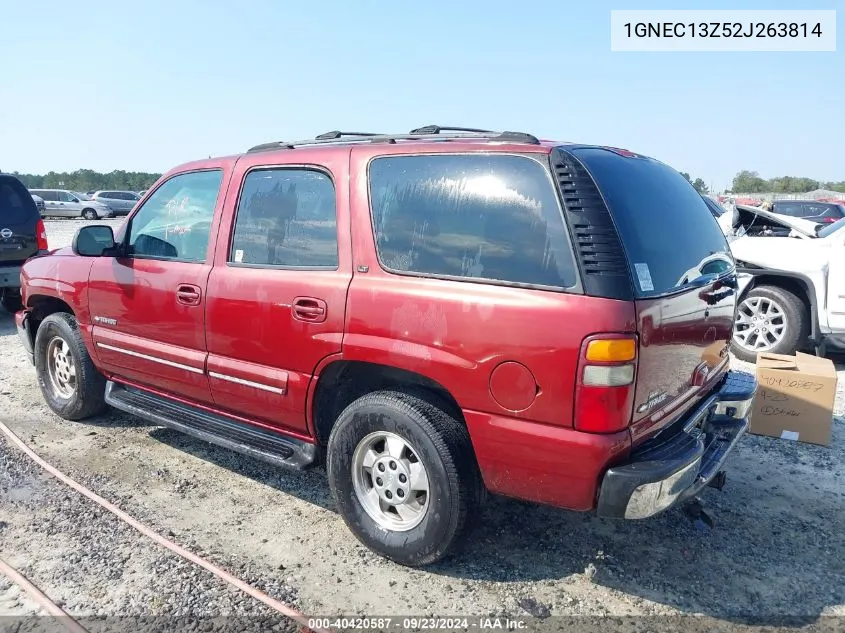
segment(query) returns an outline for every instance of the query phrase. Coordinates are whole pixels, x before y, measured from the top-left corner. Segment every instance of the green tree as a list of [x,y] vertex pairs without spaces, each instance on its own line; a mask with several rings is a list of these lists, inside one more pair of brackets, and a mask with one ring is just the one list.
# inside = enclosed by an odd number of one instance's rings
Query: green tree
[[705,183],[701,178],[696,178],[694,182],[688,172],[679,172],[700,194],[704,195],[709,193],[709,189]]
[[767,191],[769,188],[767,181],[761,178],[757,171],[742,170],[734,177],[730,191],[737,193],[761,193]]
[[704,181],[700,178],[696,178],[696,180],[692,184],[693,186],[700,194],[705,195],[709,193],[709,188]]
[[29,188],[60,188],[83,192],[106,189],[137,191],[147,189],[159,178],[161,174],[142,172],[129,172],[122,170],[116,170],[109,173],[102,173],[87,169],[80,169],[72,172],[65,172],[59,173],[51,171],[44,175],[14,173]]

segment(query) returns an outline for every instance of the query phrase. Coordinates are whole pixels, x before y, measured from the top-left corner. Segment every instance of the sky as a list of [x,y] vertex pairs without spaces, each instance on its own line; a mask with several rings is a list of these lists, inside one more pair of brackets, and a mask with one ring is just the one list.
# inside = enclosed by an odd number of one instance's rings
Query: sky
[[39,173],[87,168],[103,171],[117,169],[161,172],[192,159],[237,153],[261,142],[307,138],[333,129],[401,133],[428,123],[530,132],[542,138],[611,145],[653,156],[721,191],[741,168],[758,171],[764,178],[786,175],[845,181],[845,47],[842,24],[845,1],[817,0],[812,9],[837,9],[838,52],[792,53],[610,52],[610,9],[671,9],[688,8],[797,9],[803,1],[618,2],[557,0],[479,0],[408,2],[329,0],[314,3],[274,0],[143,2],[41,0],[37,2],[4,2],[0,8],[4,28],[0,48],[0,170]]

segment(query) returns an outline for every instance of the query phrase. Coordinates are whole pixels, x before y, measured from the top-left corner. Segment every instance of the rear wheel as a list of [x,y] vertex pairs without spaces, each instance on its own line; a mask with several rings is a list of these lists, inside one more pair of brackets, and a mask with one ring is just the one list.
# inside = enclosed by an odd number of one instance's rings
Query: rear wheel
[[332,431],[328,444],[327,469],[332,495],[347,526],[362,543],[372,550],[403,565],[418,566],[434,563],[454,551],[466,535],[478,513],[483,496],[483,487],[466,427],[452,416],[427,401],[407,393],[383,391],[366,395],[353,402],[342,412]]
[[107,408],[104,398],[105,379],[96,369],[82,340],[76,319],[68,313],[55,313],[46,317],[39,326],[34,343],[34,356],[37,379],[46,403],[59,416],[68,420],[80,420],[102,412]]
[[782,354],[794,354],[802,345],[809,333],[809,316],[802,300],[793,293],[777,286],[760,286],[752,289],[739,304],[737,310],[731,349],[738,358],[748,362],[756,362],[758,352],[768,352]]
[[88,208],[83,210],[82,217],[87,220],[95,220],[99,219],[99,216],[95,210],[90,208]]

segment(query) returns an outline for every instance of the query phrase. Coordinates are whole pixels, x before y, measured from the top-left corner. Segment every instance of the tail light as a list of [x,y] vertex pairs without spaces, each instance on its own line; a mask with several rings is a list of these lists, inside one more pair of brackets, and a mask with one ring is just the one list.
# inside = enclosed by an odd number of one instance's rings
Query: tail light
[[629,426],[632,415],[637,364],[637,340],[635,336],[623,334],[607,334],[588,337],[582,344],[576,383],[574,410],[574,425],[576,430],[594,433],[609,433],[621,431]]
[[49,250],[45,226],[43,220],[39,219],[36,226],[36,235],[37,249],[40,251],[45,251]]

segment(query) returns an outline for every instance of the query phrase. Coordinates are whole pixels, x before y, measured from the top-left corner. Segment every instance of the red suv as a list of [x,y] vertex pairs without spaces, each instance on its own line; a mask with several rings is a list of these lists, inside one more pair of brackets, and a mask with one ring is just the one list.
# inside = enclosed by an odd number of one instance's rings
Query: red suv
[[723,462],[747,428],[747,411],[756,386],[754,376],[729,371],[728,347],[734,321],[736,273],[726,240],[702,198],[678,171],[650,158],[615,148],[541,141],[529,134],[428,126],[404,135],[326,134],[309,141],[265,143],[241,155],[186,163],[163,176],[138,204],[115,236],[109,226],[83,226],[71,246],[29,261],[22,270],[24,310],[15,317],[23,343],[31,353],[45,400],[58,415],[75,421],[102,412],[107,405],[278,465],[301,469],[324,462],[336,505],[351,531],[368,547],[404,565],[427,565],[450,552],[478,516],[487,492],[628,520],[648,517],[724,482]]

